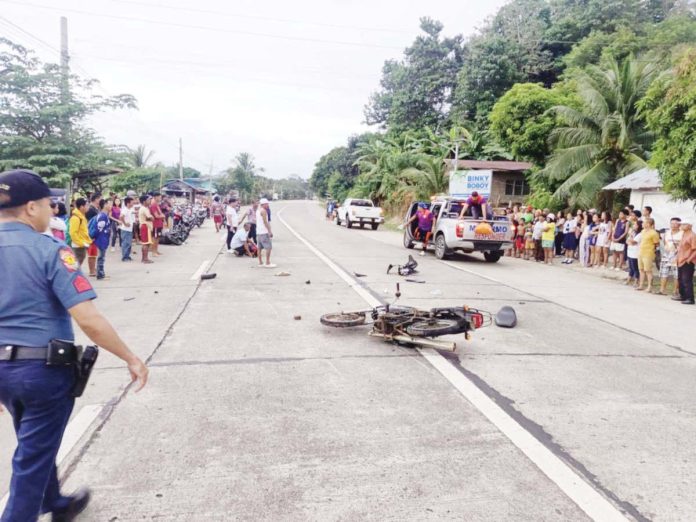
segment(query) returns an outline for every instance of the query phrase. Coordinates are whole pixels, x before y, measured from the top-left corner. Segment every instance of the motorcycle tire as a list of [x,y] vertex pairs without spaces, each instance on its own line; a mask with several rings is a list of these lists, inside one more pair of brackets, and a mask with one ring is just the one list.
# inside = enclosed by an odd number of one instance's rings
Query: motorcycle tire
[[416,337],[434,337],[464,332],[466,327],[465,321],[461,320],[444,319],[438,318],[431,320],[426,319],[417,321],[406,327],[406,332],[410,335]]
[[336,313],[331,313],[321,316],[320,321],[323,325],[339,328],[351,327],[363,325],[365,323],[366,317],[365,313],[349,313],[340,312]]

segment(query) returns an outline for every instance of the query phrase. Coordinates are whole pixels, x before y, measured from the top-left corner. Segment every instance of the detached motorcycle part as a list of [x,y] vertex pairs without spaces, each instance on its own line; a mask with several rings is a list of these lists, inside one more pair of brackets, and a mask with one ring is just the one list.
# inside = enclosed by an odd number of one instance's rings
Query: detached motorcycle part
[[402,345],[408,345],[433,348],[440,350],[447,350],[452,352],[456,352],[457,346],[455,342],[448,342],[438,341],[422,338],[416,338],[405,335],[385,335],[378,332],[369,332],[369,336],[374,337],[378,337],[388,342],[396,342]]
[[517,318],[515,310],[510,306],[502,306],[495,316],[495,324],[500,327],[508,328],[512,328],[516,326],[517,322]]
[[467,330],[465,321],[450,319],[435,318],[431,320],[427,319],[417,321],[406,327],[406,331],[410,336],[435,337],[444,335],[461,333]]
[[321,323],[327,326],[341,328],[359,326],[365,324],[366,316],[364,312],[340,312],[338,313],[331,313],[323,315],[320,319]]

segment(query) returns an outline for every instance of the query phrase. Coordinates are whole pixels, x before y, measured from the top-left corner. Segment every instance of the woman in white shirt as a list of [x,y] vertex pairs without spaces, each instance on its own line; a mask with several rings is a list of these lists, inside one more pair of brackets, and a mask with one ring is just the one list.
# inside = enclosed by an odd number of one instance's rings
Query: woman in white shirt
[[601,214],[601,221],[599,225],[599,231],[597,235],[596,247],[597,261],[595,267],[603,266],[608,267],[609,256],[610,236],[612,229],[612,223],[610,214],[604,210]]

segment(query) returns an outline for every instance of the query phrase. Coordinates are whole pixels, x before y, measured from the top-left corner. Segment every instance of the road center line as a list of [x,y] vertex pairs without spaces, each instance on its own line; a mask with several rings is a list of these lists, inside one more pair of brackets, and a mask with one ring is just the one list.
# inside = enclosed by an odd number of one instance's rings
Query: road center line
[[[569,466],[520,425],[464,375],[435,350],[427,348],[419,350],[420,354],[468,400],[471,404],[491,422],[553,482],[592,519],[604,522],[620,521],[624,522],[628,520],[622,512],[581,477]],[[354,278],[325,255],[295,230],[282,216],[283,208],[278,213],[278,218],[287,229],[329,267],[372,307],[383,304],[359,284]]]
[[[56,459],[56,463],[59,467],[62,462],[69,454],[92,424],[96,420],[103,408],[103,404],[90,404],[82,407],[69,423],[65,431],[59,451]],[[0,513],[3,511],[9,498],[9,491],[0,501]]]
[[194,273],[191,277],[190,280],[195,281],[199,279],[200,279],[201,275],[206,271],[211,262],[210,260],[206,260],[202,262],[200,266]]

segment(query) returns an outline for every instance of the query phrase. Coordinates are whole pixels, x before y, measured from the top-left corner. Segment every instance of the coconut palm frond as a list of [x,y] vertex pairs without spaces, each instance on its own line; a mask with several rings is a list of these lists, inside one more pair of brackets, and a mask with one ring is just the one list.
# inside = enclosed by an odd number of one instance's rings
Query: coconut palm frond
[[550,159],[545,169],[541,170],[551,179],[558,180],[564,180],[578,171],[589,170],[595,162],[595,158],[601,150],[597,144],[588,144],[557,150]]
[[598,143],[601,139],[601,133],[594,128],[578,127],[558,127],[552,131],[549,140],[554,148],[562,149],[584,144]]

